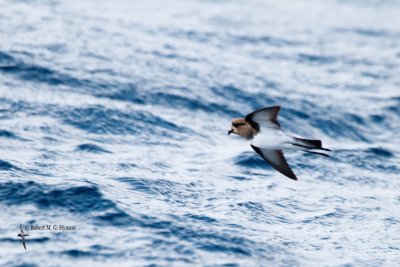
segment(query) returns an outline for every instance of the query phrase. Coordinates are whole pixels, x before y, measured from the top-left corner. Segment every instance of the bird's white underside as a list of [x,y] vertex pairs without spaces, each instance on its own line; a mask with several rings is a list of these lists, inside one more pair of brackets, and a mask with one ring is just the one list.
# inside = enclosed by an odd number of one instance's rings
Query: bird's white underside
[[277,150],[289,149],[296,150],[300,148],[295,146],[291,144],[296,142],[293,135],[280,129],[272,128],[260,128],[260,132],[256,135],[250,141],[251,144],[262,149]]

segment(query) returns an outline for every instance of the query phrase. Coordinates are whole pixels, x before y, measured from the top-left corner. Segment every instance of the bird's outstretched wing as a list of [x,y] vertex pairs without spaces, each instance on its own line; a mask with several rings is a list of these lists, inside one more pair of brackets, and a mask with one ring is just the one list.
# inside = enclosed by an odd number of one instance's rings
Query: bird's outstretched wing
[[21,239],[22,237],[22,242],[23,246],[25,249],[26,250],[25,238],[22,234]]
[[245,117],[245,119],[252,127],[258,131],[260,130],[260,127],[269,128],[275,128],[280,129],[280,125],[277,119],[278,114],[280,109],[280,106],[272,106],[274,107],[269,107],[257,110],[249,114]]
[[275,169],[286,176],[294,180],[298,180],[296,176],[291,169],[285,159],[282,150],[274,150],[262,149],[258,147],[251,145],[252,148],[268,163]]

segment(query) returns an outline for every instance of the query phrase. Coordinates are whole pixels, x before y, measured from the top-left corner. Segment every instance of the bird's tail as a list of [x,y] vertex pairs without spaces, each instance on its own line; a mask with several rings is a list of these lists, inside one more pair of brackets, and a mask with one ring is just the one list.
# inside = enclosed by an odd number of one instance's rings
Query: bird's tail
[[320,150],[327,151],[331,151],[330,149],[324,148],[323,149],[321,140],[311,139],[305,139],[297,137],[294,138],[295,142],[291,144],[295,146],[301,147],[303,151],[315,154],[317,154],[329,157],[329,155],[325,153],[319,152],[316,151]]

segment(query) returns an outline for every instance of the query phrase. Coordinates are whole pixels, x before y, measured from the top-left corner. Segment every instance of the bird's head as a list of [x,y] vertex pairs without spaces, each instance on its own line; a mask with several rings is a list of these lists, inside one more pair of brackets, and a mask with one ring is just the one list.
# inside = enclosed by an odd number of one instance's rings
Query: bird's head
[[248,122],[243,118],[236,118],[232,120],[232,123],[231,128],[228,132],[228,135],[232,133],[236,134],[246,139],[250,139],[252,138],[254,134],[254,130]]

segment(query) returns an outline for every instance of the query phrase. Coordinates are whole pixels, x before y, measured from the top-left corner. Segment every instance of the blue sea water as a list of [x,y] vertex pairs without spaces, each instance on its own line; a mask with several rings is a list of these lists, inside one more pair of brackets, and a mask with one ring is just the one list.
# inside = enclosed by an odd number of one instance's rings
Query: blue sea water
[[[162,1],[0,0],[0,266],[400,266],[400,3],[396,1],[313,1],[238,1],[234,0],[208,1],[182,0]],[[297,182],[288,179],[268,166],[242,139],[227,135],[231,119],[270,105],[281,105],[280,120],[282,128],[307,137],[322,139],[325,146],[334,150],[331,158],[297,152],[286,152],[286,158],[299,178]],[[26,252],[17,236],[20,224],[77,226],[75,231],[52,231],[28,230]]]

